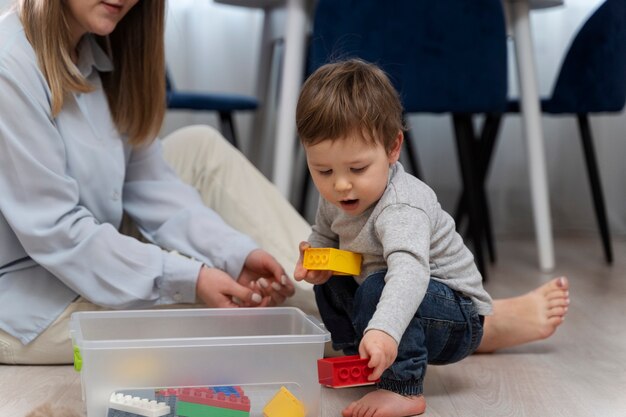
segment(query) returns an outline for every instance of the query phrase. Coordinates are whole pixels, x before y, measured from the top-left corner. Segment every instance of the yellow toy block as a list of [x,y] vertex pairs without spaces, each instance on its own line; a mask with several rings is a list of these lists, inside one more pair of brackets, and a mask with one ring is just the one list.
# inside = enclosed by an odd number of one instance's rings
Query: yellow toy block
[[263,417],[305,417],[306,412],[303,403],[296,398],[292,393],[283,386],[280,389],[275,395],[266,405],[263,410]]
[[331,248],[309,248],[304,251],[303,265],[305,269],[312,270],[331,270],[337,275],[360,275],[362,256],[357,253]]

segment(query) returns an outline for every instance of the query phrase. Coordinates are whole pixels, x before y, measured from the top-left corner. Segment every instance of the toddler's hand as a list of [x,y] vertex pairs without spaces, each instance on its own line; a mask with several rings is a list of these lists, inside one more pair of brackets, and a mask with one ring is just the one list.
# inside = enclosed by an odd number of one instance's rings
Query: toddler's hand
[[310,243],[304,241],[299,244],[299,250],[300,254],[294,272],[294,277],[296,281],[300,281],[304,280],[309,283],[316,285],[320,285],[326,282],[333,275],[332,271],[322,270],[308,270],[303,267],[303,263],[304,251],[310,247]]
[[368,367],[373,369],[372,374],[367,378],[372,381],[380,378],[382,374],[394,361],[397,355],[397,351],[398,347],[395,339],[388,334],[379,330],[373,329],[366,332],[361,341],[359,348],[359,353],[361,358],[369,358]]

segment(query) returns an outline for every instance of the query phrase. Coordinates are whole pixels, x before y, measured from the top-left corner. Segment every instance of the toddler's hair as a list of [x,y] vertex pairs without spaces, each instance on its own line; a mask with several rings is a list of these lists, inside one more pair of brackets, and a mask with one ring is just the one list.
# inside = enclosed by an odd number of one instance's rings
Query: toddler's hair
[[359,59],[351,59],[327,64],[319,68],[307,79],[302,88],[296,110],[296,121],[298,133],[301,141],[304,145],[313,145],[322,141],[342,139],[354,133],[360,133],[368,143],[381,143],[389,153],[399,132],[404,130],[403,119],[403,110],[398,93],[383,70],[377,66]]

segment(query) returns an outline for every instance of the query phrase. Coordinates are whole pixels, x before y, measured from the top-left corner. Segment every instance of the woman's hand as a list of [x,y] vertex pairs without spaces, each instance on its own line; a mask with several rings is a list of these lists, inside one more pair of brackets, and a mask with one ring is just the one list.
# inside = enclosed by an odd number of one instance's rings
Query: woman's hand
[[309,283],[316,285],[320,285],[324,283],[330,279],[333,275],[332,271],[324,270],[308,270],[303,267],[303,261],[304,251],[310,247],[309,243],[305,241],[300,243],[299,248],[300,255],[295,268],[294,273],[294,277],[296,281],[300,281],[304,280]]
[[359,353],[361,358],[369,358],[368,367],[374,369],[368,378],[371,381],[378,379],[387,368],[392,365],[396,358],[398,346],[394,338],[388,334],[379,330],[373,329],[366,332],[361,341],[359,348]]
[[[229,275],[224,271],[214,268],[203,266],[200,271],[196,285],[196,296],[209,307],[215,308],[238,307],[242,304],[252,306],[263,306],[269,304],[269,300],[264,299],[259,292],[255,292],[252,288],[244,286],[237,282]],[[240,301],[237,303],[233,300]]]
[[241,273],[238,278],[237,283],[263,295],[262,304],[272,306],[282,304],[287,297],[293,296],[295,292],[295,288],[292,281],[288,278],[284,270],[272,255],[261,249],[256,249],[251,252],[246,259]]

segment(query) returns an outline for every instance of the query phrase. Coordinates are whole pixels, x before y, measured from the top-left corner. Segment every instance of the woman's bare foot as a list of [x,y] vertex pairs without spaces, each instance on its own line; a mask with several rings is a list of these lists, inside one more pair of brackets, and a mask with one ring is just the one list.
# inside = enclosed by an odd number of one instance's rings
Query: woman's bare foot
[[494,314],[485,318],[483,338],[477,352],[485,353],[546,338],[552,335],[563,321],[569,305],[569,284],[566,277],[556,278],[526,294],[512,298],[494,300],[493,305]]
[[404,396],[387,390],[379,389],[365,395],[360,399],[352,403],[342,411],[342,417],[369,417],[373,416],[380,417],[403,417],[421,414],[425,411],[426,405],[423,395],[415,396]]

